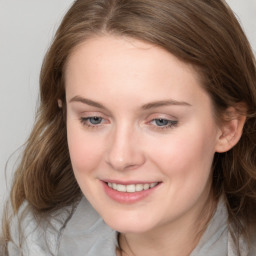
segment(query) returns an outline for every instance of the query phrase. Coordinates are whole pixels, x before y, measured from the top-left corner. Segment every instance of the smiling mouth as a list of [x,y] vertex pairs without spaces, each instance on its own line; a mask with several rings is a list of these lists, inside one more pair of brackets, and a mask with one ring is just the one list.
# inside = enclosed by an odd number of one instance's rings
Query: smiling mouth
[[132,193],[139,192],[151,189],[155,187],[160,183],[158,182],[143,184],[132,184],[126,185],[114,183],[107,182],[108,187],[112,188],[112,189],[117,191],[120,192],[125,192]]

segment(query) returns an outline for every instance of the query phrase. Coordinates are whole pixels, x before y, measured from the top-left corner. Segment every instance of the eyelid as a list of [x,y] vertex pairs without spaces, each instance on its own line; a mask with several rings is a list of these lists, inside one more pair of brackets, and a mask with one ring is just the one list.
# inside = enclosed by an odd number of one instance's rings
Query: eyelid
[[102,115],[106,117],[110,117],[111,115],[112,114],[108,111],[104,109],[100,109],[96,107],[83,104],[79,102],[72,102],[71,104],[70,102],[70,107],[75,114],[80,116],[83,115]]
[[167,124],[161,125],[154,124],[156,125],[153,125],[157,128],[163,129],[164,128],[169,128],[177,126],[178,122],[178,121],[171,120],[159,118],[160,119],[153,119],[150,123],[152,124],[153,122],[158,123],[156,122],[160,120],[165,121],[167,121]]
[[154,119],[162,119],[172,121],[176,121],[178,120],[177,117],[167,114],[157,113],[156,113],[149,115],[146,119],[146,120],[151,121]]
[[105,119],[109,119],[109,117],[105,114],[99,111],[82,111],[78,113],[79,116],[84,118],[91,117],[99,117]]
[[[160,114],[155,113],[147,117],[147,119],[146,124],[151,126],[154,129],[158,131],[160,131],[166,129],[170,129],[175,128],[178,124],[178,119],[175,117],[169,115],[163,114],[158,113]],[[165,125],[163,125],[161,126],[156,124],[157,119],[158,120],[165,120],[169,122]]]
[[[79,119],[82,125],[87,127],[90,128],[99,128],[103,125],[109,123],[108,119],[104,114],[97,112],[82,112],[80,115]],[[104,122],[100,122],[99,124],[93,124],[88,123],[89,119],[95,117],[99,118]]]

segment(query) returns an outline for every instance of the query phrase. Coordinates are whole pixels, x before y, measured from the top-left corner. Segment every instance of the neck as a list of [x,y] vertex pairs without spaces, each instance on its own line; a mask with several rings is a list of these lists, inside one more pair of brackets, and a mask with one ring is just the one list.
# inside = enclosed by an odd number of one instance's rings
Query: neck
[[206,228],[207,224],[211,218],[216,207],[216,203],[212,198],[207,198],[200,211],[195,211],[194,214],[187,216],[182,216],[181,218],[170,223],[166,223],[159,227],[149,232],[136,234],[120,234],[119,239],[120,250],[117,255],[126,256],[140,256],[144,255],[151,256],[159,256],[157,255],[166,256],[189,256],[198,243]]

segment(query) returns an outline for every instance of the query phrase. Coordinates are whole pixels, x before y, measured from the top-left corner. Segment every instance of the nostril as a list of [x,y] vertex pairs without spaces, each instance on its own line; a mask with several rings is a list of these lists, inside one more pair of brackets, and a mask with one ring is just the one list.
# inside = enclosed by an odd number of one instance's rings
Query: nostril
[[118,131],[120,132],[116,134],[114,139],[110,142],[108,149],[106,151],[105,160],[108,165],[111,166],[112,169],[120,171],[127,170],[133,170],[137,168],[142,165],[145,161],[144,155],[143,152],[137,144],[137,142],[134,137],[132,137],[124,131]]

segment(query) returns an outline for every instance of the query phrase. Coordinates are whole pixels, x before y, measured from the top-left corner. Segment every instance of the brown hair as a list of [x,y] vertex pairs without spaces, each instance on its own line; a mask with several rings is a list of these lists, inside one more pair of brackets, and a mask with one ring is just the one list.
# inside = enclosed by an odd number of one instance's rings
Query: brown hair
[[[180,59],[195,66],[201,72],[204,87],[211,97],[216,111],[216,115],[220,117],[225,110],[230,106],[238,107],[241,102],[247,103],[247,118],[242,136],[238,144],[228,152],[220,154],[216,153],[213,165],[213,190],[217,198],[224,193],[228,208],[230,221],[233,225],[235,230],[245,235],[249,224],[255,221],[256,199],[256,75],[255,60],[249,44],[236,18],[225,2],[220,0],[76,0],[64,18],[57,32],[53,42],[44,60],[40,78],[40,106],[38,111],[35,125],[26,145],[22,160],[15,174],[11,195],[11,204],[15,215],[25,199],[37,215],[44,217],[49,213],[73,204],[80,198],[81,193],[72,171],[67,144],[65,121],[65,88],[64,74],[66,61],[74,48],[88,38],[98,34],[110,34],[135,38],[157,45],[165,49]],[[5,220],[5,240],[9,241],[8,228],[9,222]],[[57,104],[57,99],[61,99],[64,105],[61,110]]]

